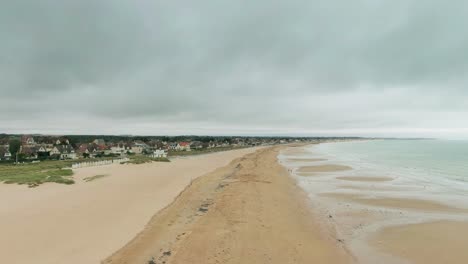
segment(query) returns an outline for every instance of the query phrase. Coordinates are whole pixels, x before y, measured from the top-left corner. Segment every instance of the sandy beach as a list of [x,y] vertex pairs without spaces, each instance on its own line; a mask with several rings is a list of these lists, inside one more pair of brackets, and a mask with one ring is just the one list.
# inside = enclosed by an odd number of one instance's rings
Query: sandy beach
[[[277,146],[264,148],[238,150],[176,159],[169,163],[152,163],[140,165],[115,165],[77,169],[75,175],[76,185],[45,184],[36,188],[14,185],[0,185],[0,233],[1,263],[38,263],[42,264],[69,263],[101,263],[108,264],[143,263],[171,264],[196,263],[210,264],[225,263],[317,263],[408,264],[464,263],[468,257],[463,249],[468,242],[468,209],[432,200],[405,197],[415,186],[394,185],[397,179],[389,176],[353,174],[353,168],[312,155],[309,159],[302,146]],[[309,182],[309,189],[304,184],[304,180]]]
[[[168,163],[151,163],[139,165],[114,165],[79,169],[75,173],[76,184],[68,186],[59,184],[45,184],[35,188],[29,188],[25,186],[0,184],[0,263],[23,264],[29,263],[46,264],[89,264],[98,263],[133,239],[145,226],[156,212],[169,205],[192,180],[228,164],[233,160],[256,150],[251,148],[176,159]],[[83,180],[98,175],[104,175],[91,181]]]
[[320,222],[312,212],[306,195],[289,176],[285,168],[278,164],[277,157],[280,147],[262,149],[232,162],[228,165],[198,179],[171,205],[156,215],[139,235],[124,247],[103,262],[108,264],[127,263],[177,263],[331,263],[352,263],[353,259],[347,252],[342,243],[337,240],[334,230]]

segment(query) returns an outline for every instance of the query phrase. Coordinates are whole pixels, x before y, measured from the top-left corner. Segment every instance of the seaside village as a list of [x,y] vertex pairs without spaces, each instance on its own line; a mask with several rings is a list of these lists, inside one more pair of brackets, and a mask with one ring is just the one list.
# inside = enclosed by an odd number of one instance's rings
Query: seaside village
[[11,140],[7,137],[0,139],[0,161],[14,161],[19,157],[20,160],[59,160],[88,159],[106,157],[125,157],[129,155],[147,155],[156,158],[167,157],[168,153],[186,152],[220,148],[235,148],[296,142],[300,140],[296,139],[278,139],[246,138],[231,138],[227,140],[220,141],[215,139],[205,142],[195,140],[174,142],[152,139],[146,141],[138,140],[133,140],[114,142],[107,142],[101,138],[97,138],[89,142],[79,142],[71,143],[67,137],[38,136],[26,135],[21,135],[19,142],[19,148],[15,153],[12,149]]

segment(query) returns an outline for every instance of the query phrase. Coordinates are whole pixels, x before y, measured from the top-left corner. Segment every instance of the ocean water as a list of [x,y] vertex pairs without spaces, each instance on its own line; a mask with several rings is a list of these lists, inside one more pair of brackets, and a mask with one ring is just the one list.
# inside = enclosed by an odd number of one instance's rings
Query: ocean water
[[467,195],[467,206],[468,204],[468,141],[444,140],[375,140],[373,141],[358,141],[322,144],[310,148],[311,151],[321,154],[329,160],[348,165],[363,173],[379,176],[383,176],[398,177],[402,181],[426,186],[436,192],[451,194]]

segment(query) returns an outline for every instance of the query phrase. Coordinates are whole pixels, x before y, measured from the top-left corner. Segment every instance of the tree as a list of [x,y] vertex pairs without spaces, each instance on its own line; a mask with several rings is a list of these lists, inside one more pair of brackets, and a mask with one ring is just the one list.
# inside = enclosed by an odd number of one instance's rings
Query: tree
[[14,158],[19,151],[21,146],[21,144],[20,140],[16,139],[11,139],[9,142],[9,151]]

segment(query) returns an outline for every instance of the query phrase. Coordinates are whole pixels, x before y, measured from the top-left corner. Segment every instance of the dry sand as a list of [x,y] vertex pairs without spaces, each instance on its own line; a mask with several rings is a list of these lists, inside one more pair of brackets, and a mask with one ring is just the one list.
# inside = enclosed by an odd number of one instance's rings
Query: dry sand
[[139,235],[123,248],[107,259],[104,263],[147,263],[154,258],[154,263],[201,263],[205,264],[218,263],[270,263],[274,264],[293,263],[349,263],[353,261],[340,242],[336,241],[334,232],[318,222],[310,210],[305,194],[288,175],[286,170],[277,163],[278,147],[259,150],[235,161],[229,165],[194,181],[192,185],[184,191],[174,203],[156,215]]
[[440,221],[436,222],[390,227],[385,229],[372,238],[371,243],[378,249],[390,254],[401,257],[415,264],[464,264],[468,263],[468,252],[467,248],[468,242],[468,222]]
[[[254,151],[254,149],[238,150],[177,159],[169,163],[155,163],[139,165],[114,165],[79,169],[75,176],[77,183],[73,185],[47,184],[31,189],[24,186],[0,184],[0,263],[17,264],[33,263],[38,264],[96,264],[123,246],[142,230],[154,214],[172,202],[177,195],[194,179],[227,164],[234,159]],[[107,175],[89,182],[82,179],[97,175]]]

